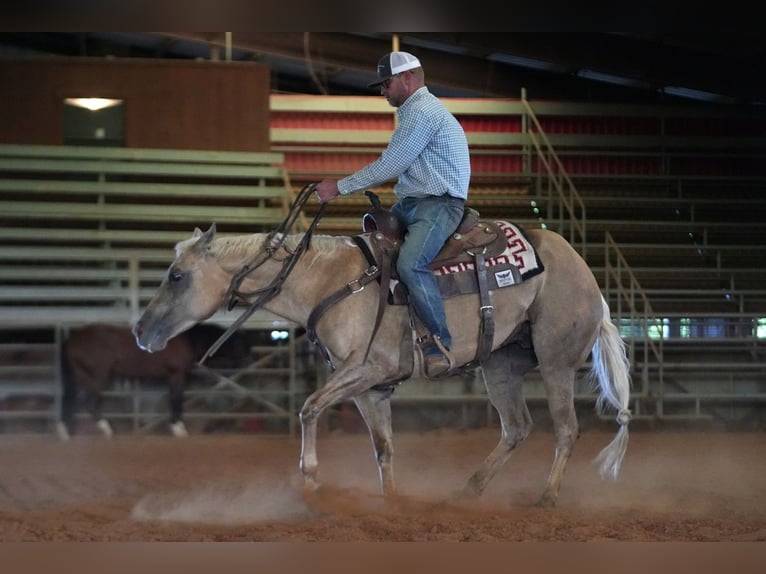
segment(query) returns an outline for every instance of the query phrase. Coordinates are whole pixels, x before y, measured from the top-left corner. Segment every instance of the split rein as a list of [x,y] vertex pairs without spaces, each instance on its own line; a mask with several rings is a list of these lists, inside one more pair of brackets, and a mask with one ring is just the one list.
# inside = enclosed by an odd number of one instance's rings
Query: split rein
[[[310,183],[303,187],[292,204],[286,217],[277,228],[268,234],[264,243],[265,249],[258,253],[233,276],[226,294],[227,310],[233,309],[240,300],[250,305],[219,338],[211,346],[199,361],[199,365],[216,352],[235,331],[260,307],[279,293],[283,284],[289,276],[298,260],[308,248],[314,231],[326,208],[326,203],[322,203],[312,222],[296,247],[292,251],[284,245],[285,240],[306,203],[315,191],[316,183]],[[282,269],[267,286],[253,291],[245,292],[240,289],[241,284],[248,275],[270,259],[276,259],[275,255],[282,247],[288,254],[282,261]],[[256,295],[256,299],[250,302]]]

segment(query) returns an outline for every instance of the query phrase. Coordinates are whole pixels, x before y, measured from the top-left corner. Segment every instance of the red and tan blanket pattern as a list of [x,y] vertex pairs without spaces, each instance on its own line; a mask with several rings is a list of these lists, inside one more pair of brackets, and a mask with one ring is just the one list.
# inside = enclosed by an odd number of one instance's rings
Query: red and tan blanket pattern
[[[533,247],[518,227],[506,221],[494,221],[503,231],[507,239],[506,248],[504,252],[498,256],[485,259],[488,267],[502,264],[513,265],[518,269],[522,280],[539,271],[542,266]],[[472,262],[462,262],[455,264],[443,266],[434,271],[436,275],[444,275],[466,271],[474,270],[475,266]]]

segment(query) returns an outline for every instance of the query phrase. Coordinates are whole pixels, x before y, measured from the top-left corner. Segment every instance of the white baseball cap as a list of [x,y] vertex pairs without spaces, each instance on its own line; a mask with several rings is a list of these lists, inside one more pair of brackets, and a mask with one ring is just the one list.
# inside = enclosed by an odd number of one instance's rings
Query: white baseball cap
[[377,66],[377,72],[378,80],[368,85],[368,87],[373,88],[379,86],[384,82],[393,76],[409,70],[421,67],[420,60],[408,52],[396,51],[387,54],[380,59]]

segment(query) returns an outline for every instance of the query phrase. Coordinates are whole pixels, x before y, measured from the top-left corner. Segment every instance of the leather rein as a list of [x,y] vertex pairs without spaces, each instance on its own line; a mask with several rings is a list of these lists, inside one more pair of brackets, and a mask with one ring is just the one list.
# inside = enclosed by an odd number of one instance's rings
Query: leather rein
[[[308,248],[314,231],[326,208],[326,203],[322,203],[312,222],[296,247],[292,251],[284,245],[285,240],[305,204],[315,191],[316,184],[310,183],[303,187],[292,204],[286,217],[277,228],[269,233],[264,242],[265,248],[259,252],[238,271],[232,278],[225,297],[228,301],[226,310],[231,311],[240,301],[247,303],[248,307],[210,347],[199,361],[199,365],[216,352],[235,331],[260,307],[278,294],[299,259]],[[283,249],[288,255],[281,260],[282,268],[270,283],[265,287],[251,291],[241,291],[241,284],[247,276],[270,259],[277,259],[276,253]]]

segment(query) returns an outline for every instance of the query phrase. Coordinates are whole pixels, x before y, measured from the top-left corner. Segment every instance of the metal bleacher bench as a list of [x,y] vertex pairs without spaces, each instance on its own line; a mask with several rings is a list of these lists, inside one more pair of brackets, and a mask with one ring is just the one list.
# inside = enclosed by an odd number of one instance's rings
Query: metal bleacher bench
[[247,233],[271,230],[282,221],[293,198],[282,153],[233,152],[68,146],[0,145],[0,324],[28,323],[85,322],[96,320],[129,320],[154,291],[173,255],[173,244],[190,236],[196,226],[205,229],[215,222],[220,233]]

